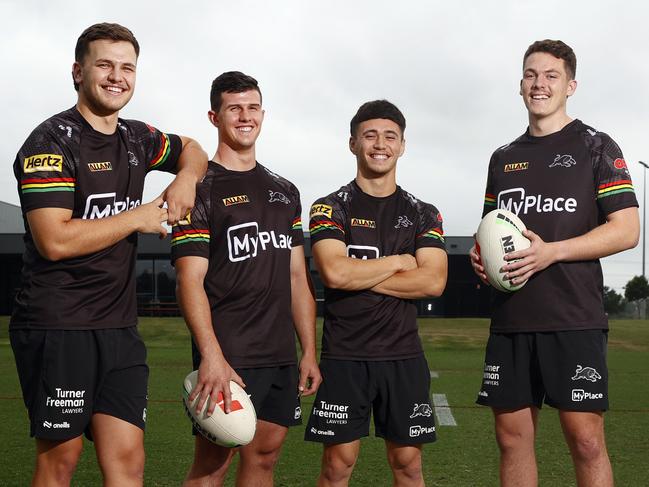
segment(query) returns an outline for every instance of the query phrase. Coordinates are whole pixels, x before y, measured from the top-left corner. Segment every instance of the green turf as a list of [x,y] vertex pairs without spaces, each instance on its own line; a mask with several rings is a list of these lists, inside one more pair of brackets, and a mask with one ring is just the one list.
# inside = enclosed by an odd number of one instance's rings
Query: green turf
[[[419,323],[429,365],[440,374],[432,383],[432,392],[447,394],[458,427],[438,427],[438,442],[423,448],[426,486],[469,487],[498,486],[498,458],[490,410],[473,405],[480,382],[484,347],[488,331],[488,321],[476,319],[422,319]],[[193,443],[180,401],[181,380],[190,370],[189,337],[182,321],[174,318],[142,318],[140,331],[147,344],[151,369],[146,443],[147,457],[145,486],[179,486],[191,460]],[[609,349],[610,389],[611,410],[606,416],[607,439],[617,485],[627,487],[645,486],[649,484],[649,434],[649,321],[621,320],[611,322]],[[28,485],[34,458],[33,440],[28,437],[28,425],[8,338],[6,317],[0,317],[0,418],[0,459],[0,486],[21,486]],[[556,411],[546,407],[541,411],[538,441],[540,486],[574,486],[571,461],[560,431]],[[320,463],[320,445],[302,441],[303,427],[291,429],[276,471],[276,486],[298,487],[315,485]],[[382,440],[371,437],[362,441],[361,453],[351,482],[352,486],[388,487],[391,483]],[[101,484],[92,444],[87,444],[73,482],[73,486],[92,486]],[[302,406],[305,414],[311,410],[312,398],[304,398]],[[226,485],[233,486],[231,476]]]

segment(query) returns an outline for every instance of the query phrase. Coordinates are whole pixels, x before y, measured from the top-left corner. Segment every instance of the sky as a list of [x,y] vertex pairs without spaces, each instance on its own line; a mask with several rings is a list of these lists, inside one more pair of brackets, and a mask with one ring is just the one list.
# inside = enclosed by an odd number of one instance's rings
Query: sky
[[[4,20],[0,53],[3,74],[0,78],[1,119],[0,200],[19,204],[12,167],[17,150],[39,122],[77,102],[70,75],[77,36],[93,22],[119,22],[133,30],[141,46],[135,95],[120,116],[146,121],[164,131],[195,137],[212,157],[217,146],[216,131],[207,119],[211,80],[223,71],[240,70],[257,78],[264,96],[265,122],[257,146],[257,160],[296,184],[300,191],[305,214],[312,202],[354,179],[356,161],[348,149],[349,121],[362,102],[383,97],[398,105],[407,119],[406,152],[398,162],[397,183],[420,199],[435,204],[444,216],[444,232],[451,236],[472,236],[480,220],[488,160],[494,150],[525,132],[528,118],[518,92],[523,52],[536,39],[563,39],[577,53],[577,93],[568,101],[568,114],[612,136],[623,150],[642,206],[643,172],[637,160],[649,161],[649,96],[646,90],[649,78],[649,6],[640,0],[572,2],[549,0],[540,3],[520,0],[460,1],[276,0],[201,1],[70,1],[0,0],[0,15]],[[626,281],[642,272],[642,241],[637,248],[603,260],[605,284],[621,292]],[[155,174],[147,179],[144,202],[155,198],[170,181],[169,175]]]

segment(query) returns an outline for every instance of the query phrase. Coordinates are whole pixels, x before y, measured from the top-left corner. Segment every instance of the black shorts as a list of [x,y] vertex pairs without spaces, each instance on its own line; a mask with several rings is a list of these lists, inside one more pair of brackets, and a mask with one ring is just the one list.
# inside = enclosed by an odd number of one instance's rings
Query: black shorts
[[476,403],[499,409],[517,409],[530,406],[541,408],[543,402],[554,408],[569,411],[604,411],[608,409],[608,372],[606,362],[607,330],[579,330],[570,331],[535,333],[491,333],[487,344],[482,384]]
[[385,361],[357,361],[322,359],[320,365],[323,381],[317,393],[305,433],[305,440],[333,444],[350,442],[369,435],[370,417],[373,410],[376,436],[404,445],[416,445],[435,441],[436,437],[433,411],[430,402],[430,372],[424,355],[412,359]]
[[[258,419],[288,427],[301,424],[301,413],[300,400],[298,392],[299,380],[299,373],[296,365],[284,365],[284,366],[249,368],[234,368],[235,372],[241,377],[246,385],[245,390],[254,406]],[[192,340],[192,355],[194,370],[198,370],[201,358]],[[193,429],[193,435],[197,430]]]
[[31,424],[30,434],[36,438],[54,440],[67,440],[85,433],[91,440],[90,423],[93,414],[102,413],[124,420],[144,430],[146,418],[148,369],[146,362],[146,348],[135,326],[124,328],[93,330],[30,330],[24,329],[10,331],[10,338],[25,403]]

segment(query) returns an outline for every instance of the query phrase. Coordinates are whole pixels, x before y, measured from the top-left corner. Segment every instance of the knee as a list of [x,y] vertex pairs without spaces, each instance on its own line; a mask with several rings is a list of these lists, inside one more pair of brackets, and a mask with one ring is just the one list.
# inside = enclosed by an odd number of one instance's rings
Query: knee
[[589,462],[600,458],[606,451],[605,443],[602,437],[595,435],[591,436],[583,434],[578,434],[569,438],[571,445],[571,449],[576,458],[580,461],[585,462]]
[[526,448],[533,448],[534,442],[534,434],[521,429],[503,428],[496,428],[496,438],[499,449],[503,453],[515,451],[521,451]]
[[52,479],[56,485],[65,485],[69,484],[76,469],[82,450],[82,444],[80,441],[78,445],[69,446],[62,450],[56,451],[56,453],[47,455],[37,455],[36,476],[44,475],[44,477]]
[[335,452],[324,450],[322,462],[322,476],[330,482],[338,482],[351,476],[356,460],[356,456],[342,454],[339,452]]
[[396,478],[405,478],[414,481],[422,478],[422,470],[421,455],[418,453],[411,453],[407,455],[399,454],[388,454],[388,461],[392,470],[393,474]]
[[270,449],[258,449],[254,451],[244,450],[241,451],[241,461],[244,467],[253,467],[260,470],[268,471],[272,471],[277,463],[281,452],[281,446],[280,448]]
[[145,455],[143,447],[122,448],[118,451],[114,451],[112,455],[104,458],[101,467],[105,477],[108,479],[117,478],[125,478],[137,481],[142,481],[144,477]]

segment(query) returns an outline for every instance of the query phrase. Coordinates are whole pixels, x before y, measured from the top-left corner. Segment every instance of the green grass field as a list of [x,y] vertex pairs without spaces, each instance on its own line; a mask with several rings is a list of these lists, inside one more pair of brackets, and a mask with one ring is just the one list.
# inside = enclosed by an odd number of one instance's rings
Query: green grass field
[[[423,448],[426,486],[469,487],[498,486],[498,458],[490,410],[473,405],[482,375],[483,349],[487,337],[488,321],[479,319],[422,319],[420,328],[429,366],[440,375],[432,380],[432,392],[446,394],[458,427],[438,427],[438,441]],[[179,486],[191,461],[193,442],[180,400],[181,382],[191,367],[189,337],[183,322],[173,318],[143,318],[139,328],[148,346],[151,373],[146,441],[147,460],[145,486]],[[611,410],[606,416],[608,445],[617,485],[623,487],[649,486],[649,321],[612,321],[609,344],[610,391]],[[6,317],[0,317],[0,418],[0,459],[0,486],[28,486],[34,458],[34,444],[28,435],[28,424],[9,343]],[[540,486],[574,486],[570,456],[563,441],[556,412],[545,407],[541,413],[538,451]],[[303,426],[291,429],[276,471],[276,486],[294,487],[313,486],[319,470],[321,446],[302,441]],[[391,476],[386,463],[383,442],[372,436],[363,440],[361,453],[350,485],[379,487],[391,485]],[[91,444],[87,444],[73,483],[76,487],[102,485]],[[305,416],[311,410],[312,398],[304,398],[302,405]]]

